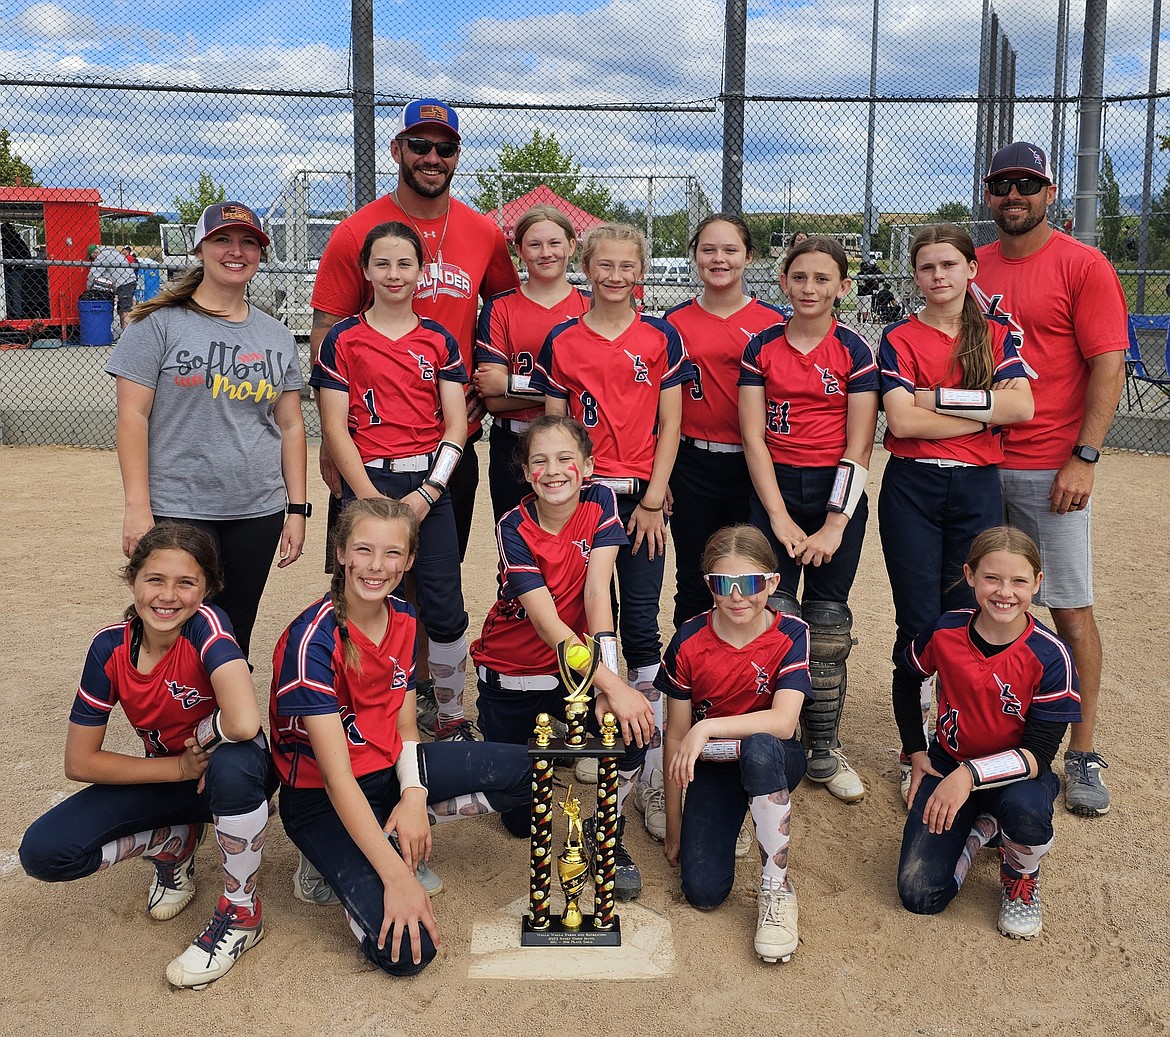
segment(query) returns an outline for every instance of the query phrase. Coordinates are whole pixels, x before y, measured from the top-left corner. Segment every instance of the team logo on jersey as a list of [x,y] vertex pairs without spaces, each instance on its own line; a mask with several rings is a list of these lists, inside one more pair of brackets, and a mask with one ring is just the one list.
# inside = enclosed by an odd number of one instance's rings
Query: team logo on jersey
[[751,664],[755,671],[755,695],[766,695],[769,691],[769,673],[766,669],[753,662]]
[[407,675],[404,669],[394,659],[394,671],[390,686],[391,691],[407,689]]
[[959,718],[957,709],[952,707],[938,717],[938,730],[942,735],[947,745],[953,752],[957,753],[959,749]]
[[1027,362],[1021,354],[1025,338],[1023,329],[1011,311],[1003,308],[1004,295],[1000,293],[990,295],[983,291],[976,282],[972,282],[968,288],[986,317],[999,319],[1006,322],[1012,333],[1022,363],[1029,378],[1038,379],[1038,374]]
[[1018,697],[1012,692],[1010,684],[1005,684],[998,676],[993,674],[1000,691],[1000,699],[1003,703],[1003,714],[1022,719],[1022,704]]
[[174,681],[166,681],[167,689],[172,698],[181,705],[183,709],[188,710],[202,702],[211,700],[211,696],[203,693],[198,689],[182,685]]
[[696,723],[707,718],[707,713],[712,704],[711,699],[704,699],[694,705],[692,712],[693,720]]
[[366,744],[366,740],[360,731],[356,722],[356,715],[353,710],[348,707],[344,707],[341,711],[341,721],[348,740],[353,746],[361,746]]
[[461,267],[444,261],[440,252],[435,262],[424,265],[415,295],[415,299],[429,299],[436,303],[442,295],[464,300],[469,299],[473,296],[471,278]]
[[623,350],[633,363],[634,375],[634,383],[649,383],[649,372],[648,367],[639,354],[633,354],[626,350]]
[[423,355],[407,350],[417,363],[420,371],[420,376],[423,381],[434,381],[435,377],[434,368],[433,364]]
[[572,541],[573,545],[577,547],[580,552],[583,559],[588,562],[591,550],[591,545],[589,541],[583,538],[581,539]]
[[741,326],[739,329],[745,336],[745,338],[749,341],[753,338],[755,333]]
[[825,395],[829,396],[839,394],[841,391],[839,382],[836,376],[827,368],[813,364],[819,372]]

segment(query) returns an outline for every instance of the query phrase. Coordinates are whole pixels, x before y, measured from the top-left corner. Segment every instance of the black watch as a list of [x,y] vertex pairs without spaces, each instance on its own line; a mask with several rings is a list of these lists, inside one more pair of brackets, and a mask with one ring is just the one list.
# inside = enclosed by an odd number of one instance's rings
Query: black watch
[[286,509],[287,515],[303,515],[306,519],[312,516],[312,506],[311,501],[303,504],[288,503]]
[[1100,452],[1095,448],[1091,446],[1082,444],[1074,447],[1072,451],[1072,455],[1089,464],[1096,464],[1100,458]]

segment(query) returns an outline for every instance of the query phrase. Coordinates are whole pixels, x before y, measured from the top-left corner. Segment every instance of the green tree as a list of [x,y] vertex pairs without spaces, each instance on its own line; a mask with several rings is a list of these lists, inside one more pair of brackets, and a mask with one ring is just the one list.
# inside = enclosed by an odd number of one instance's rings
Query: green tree
[[6,129],[0,129],[0,185],[9,186],[23,185],[28,186],[40,186],[40,182],[35,177],[34,169],[19,155],[12,152],[10,132]]
[[971,217],[971,212],[969,207],[958,201],[942,203],[931,217],[932,221],[960,224],[970,221]]
[[583,176],[581,164],[575,161],[573,154],[563,148],[553,133],[544,134],[535,129],[529,143],[519,146],[508,143],[501,149],[498,164],[476,172],[480,189],[471,203],[483,212],[492,210],[507,202],[523,195],[544,183],[559,195],[588,212],[603,217],[609,217],[611,202],[610,193],[593,178]]
[[1099,200],[1101,220],[1101,250],[1112,260],[1118,260],[1118,243],[1122,228],[1122,222],[1120,216],[1120,187],[1114,173],[1113,163],[1108,152],[1103,150],[1101,169],[1099,176]]
[[201,172],[197,185],[190,189],[186,197],[177,196],[172,200],[179,217],[179,223],[195,224],[202,213],[208,206],[224,202],[226,198],[226,190],[224,185],[216,183],[210,174]]

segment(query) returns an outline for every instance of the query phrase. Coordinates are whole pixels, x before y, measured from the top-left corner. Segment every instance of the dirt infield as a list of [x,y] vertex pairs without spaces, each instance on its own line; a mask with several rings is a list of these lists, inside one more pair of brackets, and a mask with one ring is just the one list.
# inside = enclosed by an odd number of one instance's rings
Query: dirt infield
[[[1170,1032],[1170,913],[1166,893],[1170,848],[1167,731],[1168,464],[1165,458],[1110,452],[1100,464],[1094,508],[1098,615],[1105,638],[1106,667],[1098,741],[1110,764],[1114,809],[1104,819],[1080,820],[1058,808],[1056,845],[1043,870],[1045,932],[1030,944],[1007,941],[995,932],[999,887],[993,853],[980,855],[958,900],[939,918],[910,916],[896,900],[895,875],[903,814],[896,781],[896,731],[890,714],[887,655],[894,628],[889,594],[873,522],[852,603],[856,621],[843,740],[870,793],[862,804],[848,807],[807,783],[794,796],[792,875],[799,891],[801,946],[790,964],[767,966],[752,953],[758,862],[741,860],[734,892],[722,909],[705,915],[681,903],[676,876],[633,815],[628,842],[644,873],[643,917],[664,920],[674,946],[665,977],[649,980],[471,979],[473,930],[527,894],[527,849],[492,820],[439,827],[433,863],[446,885],[435,904],[444,943],[437,962],[415,980],[393,981],[365,966],[339,909],[312,908],[292,899],[289,879],[297,856],[277,820],[272,823],[261,881],[267,938],[224,979],[203,992],[175,992],[165,983],[164,968],[206,920],[218,891],[216,851],[206,843],[199,853],[201,884],[193,906],[171,923],[152,922],[144,911],[148,869],[134,862],[75,884],[53,887],[24,877],[15,854],[25,826],[75,788],[61,773],[66,720],[88,641],[98,627],[119,617],[129,597],[117,581],[122,498],[114,453],[64,448],[0,448],[5,491],[0,501],[5,608],[0,619],[0,703],[9,725],[0,741],[0,904],[6,936],[0,1033],[282,1034],[668,1034],[683,1033],[853,1035],[1057,1033],[1154,1034]],[[253,639],[256,684],[265,715],[271,668],[266,652],[290,618],[322,592],[323,521],[313,518],[305,559],[272,576]],[[495,554],[485,480],[464,580],[473,637],[494,594]],[[120,716],[111,724],[107,745],[135,753],[137,742]],[[314,502],[323,516],[324,488],[312,479]]]

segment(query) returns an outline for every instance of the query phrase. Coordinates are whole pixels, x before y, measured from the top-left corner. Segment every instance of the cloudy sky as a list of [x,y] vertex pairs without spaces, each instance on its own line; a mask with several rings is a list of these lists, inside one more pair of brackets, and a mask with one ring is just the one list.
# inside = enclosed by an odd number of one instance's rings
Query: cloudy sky
[[[279,96],[0,86],[4,125],[45,184],[98,187],[107,200],[162,210],[205,170],[254,205],[268,205],[298,170],[340,171],[352,166],[351,117],[345,99],[290,96],[294,91],[344,91],[348,83],[348,6],[332,0],[209,0],[205,2],[102,0],[0,0],[0,74],[1,78],[279,91]],[[502,143],[526,141],[534,129],[551,132],[617,196],[666,212],[680,204],[688,176],[715,202],[720,190],[721,114],[713,100],[720,91],[724,7],[709,0],[500,0],[487,18],[481,3],[403,0],[375,5],[376,87],[387,101],[430,94],[466,103],[463,172],[491,165]],[[753,210],[793,210],[857,211],[863,191],[867,105],[831,99],[864,96],[868,89],[871,4],[768,0],[749,6],[748,95],[820,98],[748,106],[744,206]],[[928,211],[944,201],[970,200],[975,105],[928,101],[877,107],[874,199],[882,211]],[[954,4],[880,0],[878,95],[967,98],[976,91],[981,6],[971,0]],[[1028,98],[1051,96],[1056,38],[1054,4],[998,0],[994,6],[1017,54],[1017,93]],[[1105,93],[1144,93],[1149,87],[1150,0],[1110,0]],[[1107,107],[1106,140],[1126,195],[1140,190],[1146,102],[1128,102]],[[1015,109],[1015,136],[1048,145],[1052,132],[1052,103],[1022,100]],[[1073,93],[1079,81],[1083,2],[1073,0],[1067,83]],[[390,185],[388,147],[397,108],[378,109],[379,187]],[[313,178],[313,205],[339,205],[345,178],[327,173]],[[1068,105],[1065,179],[1070,187],[1076,135],[1076,105]],[[1170,25],[1162,35],[1160,89],[1170,86]],[[628,101],[675,108],[654,113],[596,110]],[[468,198],[478,186],[469,174],[457,180],[457,192]],[[1155,158],[1155,186],[1161,188],[1170,155]],[[1170,103],[1158,106],[1158,128],[1170,129]]]

